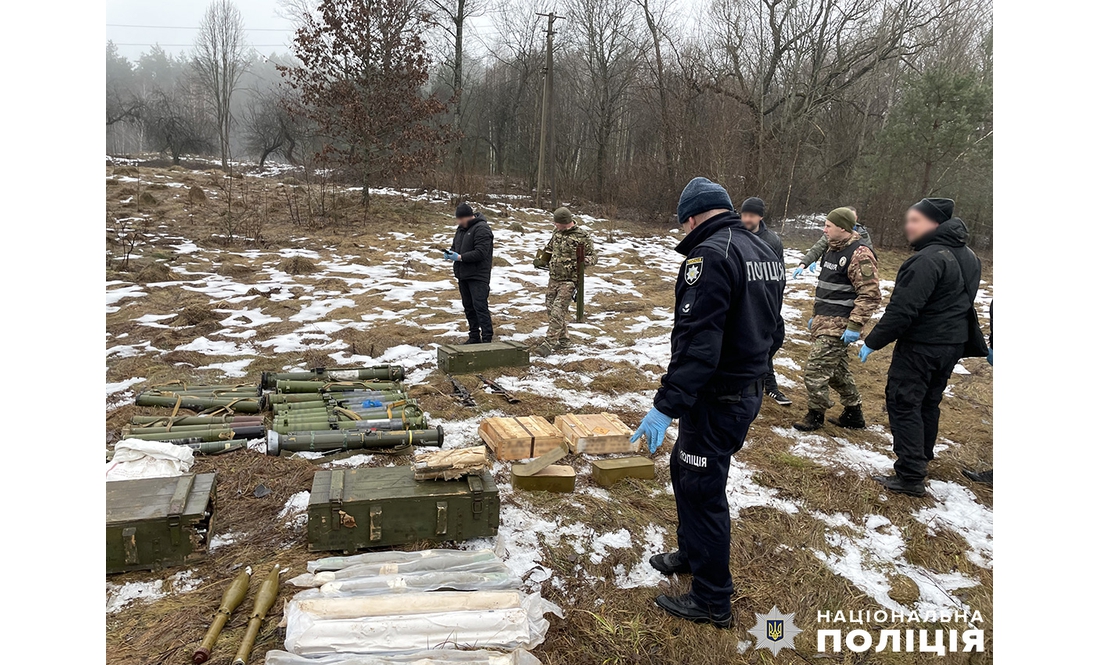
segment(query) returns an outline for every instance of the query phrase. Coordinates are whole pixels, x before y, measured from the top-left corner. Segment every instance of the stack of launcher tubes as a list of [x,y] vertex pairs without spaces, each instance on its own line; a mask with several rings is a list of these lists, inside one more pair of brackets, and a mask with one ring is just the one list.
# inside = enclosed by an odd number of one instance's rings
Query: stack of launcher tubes
[[264,375],[264,381],[276,389],[270,397],[273,415],[272,427],[268,435],[268,454],[275,455],[285,452],[329,452],[360,449],[385,450],[398,453],[414,446],[441,446],[443,442],[443,427],[429,428],[423,413],[415,401],[408,398],[403,384],[399,382],[405,375],[400,367],[385,366],[338,371],[314,370],[312,379],[301,373]]
[[[320,369],[285,373],[263,372],[261,384],[217,385],[189,385],[182,381],[154,386],[137,395],[135,405],[170,409],[169,415],[135,415],[123,432],[124,438],[161,441],[190,447],[199,454],[216,454],[242,448],[245,440],[263,438],[266,432],[268,454],[303,452],[326,453],[369,448],[377,452],[404,452],[414,446],[442,446],[443,427],[429,428],[424,415],[415,400],[409,399],[403,383],[404,368],[392,365],[348,369]],[[272,413],[270,429],[266,426],[263,413],[269,406]],[[195,411],[195,415],[180,414],[180,410]]]

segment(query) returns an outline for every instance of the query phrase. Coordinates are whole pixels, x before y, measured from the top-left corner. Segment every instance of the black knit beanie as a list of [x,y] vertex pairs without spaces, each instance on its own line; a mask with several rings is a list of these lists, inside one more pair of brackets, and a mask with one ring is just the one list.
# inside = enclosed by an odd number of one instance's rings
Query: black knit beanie
[[457,206],[455,216],[458,219],[474,216],[474,212],[469,204],[464,202]]
[[741,208],[741,213],[754,213],[763,217],[765,213],[765,203],[761,198],[755,197],[750,197],[743,202]]
[[954,201],[947,198],[925,198],[912,206],[912,207],[934,222],[941,224],[951,219],[954,215]]

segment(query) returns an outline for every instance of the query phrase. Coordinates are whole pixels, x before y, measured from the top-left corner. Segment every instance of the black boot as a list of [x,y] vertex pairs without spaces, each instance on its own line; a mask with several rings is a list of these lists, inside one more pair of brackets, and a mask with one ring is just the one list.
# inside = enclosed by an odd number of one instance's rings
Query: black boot
[[488,336],[486,337],[482,337],[481,342],[482,343],[486,344],[492,342],[492,336]]
[[898,493],[916,497],[925,497],[926,491],[923,482],[915,482],[903,480],[895,475],[891,476],[872,476],[873,480],[883,485],[887,490]]
[[992,469],[985,471],[978,472],[964,469],[962,471],[963,475],[972,481],[993,486],[993,471]]
[[690,566],[687,560],[682,557],[681,552],[677,551],[655,555],[651,557],[649,561],[652,567],[665,575],[682,574],[687,574],[691,572]]
[[829,422],[838,426],[849,429],[864,429],[866,425],[863,413],[860,405],[845,407],[839,418],[829,418]]
[[823,427],[825,420],[825,415],[823,411],[818,411],[810,409],[802,421],[795,422],[792,426],[801,431],[814,431]]
[[465,341],[460,344],[465,345],[478,344],[482,343],[480,336],[469,335],[471,336]]
[[681,596],[670,596],[662,594],[656,598],[655,602],[662,609],[674,616],[698,623],[710,623],[720,628],[729,628],[732,622],[732,615],[730,611],[719,615],[712,614],[708,608],[697,603],[689,593]]

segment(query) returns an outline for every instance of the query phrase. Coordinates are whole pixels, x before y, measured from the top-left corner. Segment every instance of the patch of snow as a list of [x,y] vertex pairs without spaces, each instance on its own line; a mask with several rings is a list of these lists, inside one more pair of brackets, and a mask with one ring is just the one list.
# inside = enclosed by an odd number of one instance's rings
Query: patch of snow
[[108,382],[106,385],[106,395],[110,396],[123,391],[134,385],[145,381],[145,378],[141,377],[135,377],[114,383]]
[[967,554],[967,558],[978,566],[991,569],[993,565],[993,511],[977,501],[975,495],[967,488],[955,483],[931,479],[928,484],[929,491],[936,501],[936,507],[920,509],[914,515],[917,520],[926,525],[931,535],[942,529],[947,529],[955,532],[964,538],[971,549]]
[[656,587],[662,581],[666,579],[664,575],[652,567],[648,562],[651,557],[665,551],[665,546],[664,542],[666,531],[663,527],[651,524],[644,528],[644,543],[640,562],[627,573],[624,566],[620,564],[615,567],[615,583],[618,588]]
[[230,341],[209,340],[204,335],[186,344],[180,345],[175,348],[176,351],[195,351],[205,355],[224,356],[231,356],[256,355],[256,351],[248,346],[242,346]]
[[216,363],[196,368],[197,371],[208,370],[217,370],[223,373],[226,377],[233,378],[241,378],[247,375],[245,368],[254,361],[251,357],[241,360]]
[[106,614],[115,614],[136,601],[141,601],[147,603],[155,602],[173,593],[187,593],[198,587],[202,580],[193,576],[193,571],[186,570],[176,573],[168,578],[170,590],[165,589],[166,580],[161,579],[144,582],[131,582],[120,585],[107,583]]
[[598,564],[602,562],[606,556],[608,548],[627,549],[632,547],[632,540],[630,534],[626,529],[619,529],[618,531],[610,532],[600,535],[592,540],[592,547],[589,558],[593,564]]
[[306,512],[309,504],[310,492],[306,491],[302,491],[291,495],[277,517],[281,519],[286,519],[286,525],[293,527],[304,527],[308,521],[308,515]]
[[230,531],[223,534],[212,535],[208,547],[209,551],[212,552],[222,547],[234,544],[241,538],[245,536],[243,533]]
[[731,519],[736,519],[740,517],[740,512],[748,507],[763,506],[770,507],[785,513],[791,514],[799,512],[799,508],[794,502],[778,497],[778,492],[774,489],[759,485],[752,480],[752,472],[745,462],[740,461],[735,456],[731,460],[726,489],[726,493],[730,508]]

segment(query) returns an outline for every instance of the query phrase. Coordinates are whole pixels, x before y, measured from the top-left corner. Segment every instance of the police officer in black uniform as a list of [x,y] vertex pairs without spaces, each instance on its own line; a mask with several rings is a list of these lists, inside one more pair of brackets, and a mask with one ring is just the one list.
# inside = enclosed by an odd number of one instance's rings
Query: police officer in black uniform
[[698,176],[689,182],[681,196],[676,214],[687,235],[676,249],[685,256],[676,285],[676,310],[671,342],[672,357],[650,410],[633,436],[632,442],[645,435],[651,452],[656,452],[673,418],[680,418],[679,437],[671,452],[670,469],[678,516],[678,551],[655,555],[649,562],[662,573],[693,573],[691,592],[677,597],[659,595],[655,603],[674,616],[727,628],[731,622],[731,596],[734,590],[729,567],[730,513],[725,489],[731,457],[742,447],[750,425],[760,410],[769,357],[781,346],[784,336],[781,313],[785,266],[764,242],[744,227],[724,187]]

